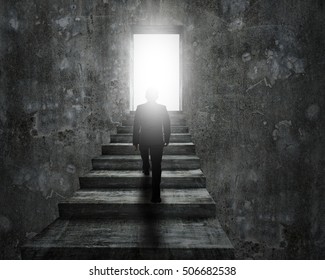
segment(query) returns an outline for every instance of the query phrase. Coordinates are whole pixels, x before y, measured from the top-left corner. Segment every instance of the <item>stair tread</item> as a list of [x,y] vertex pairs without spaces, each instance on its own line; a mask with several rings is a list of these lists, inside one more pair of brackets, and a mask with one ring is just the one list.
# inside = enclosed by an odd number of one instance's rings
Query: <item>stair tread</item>
[[99,222],[95,219],[65,219],[59,218],[38,235],[25,244],[23,248],[47,249],[56,247],[65,248],[81,247],[86,248],[167,248],[177,248],[181,249],[186,248],[216,248],[233,249],[232,245],[217,219],[207,219],[203,221],[194,220],[194,221],[178,219],[168,220],[149,221],[137,220],[119,220],[103,219]]
[[[183,112],[173,111],[168,111],[169,116],[171,120],[177,119],[186,120],[186,117],[184,113]],[[125,115],[125,119],[134,119],[135,115],[135,111],[131,112],[129,114]]]
[[[184,125],[171,125],[171,133],[189,133],[189,127]],[[133,131],[133,125],[120,125],[116,127],[117,131],[118,134],[123,133],[132,133]]]
[[[110,137],[110,142],[114,143],[132,143],[132,140],[133,134],[129,133],[119,133],[117,134],[112,134]],[[177,143],[192,142],[191,138],[191,134],[187,133],[172,133],[170,136],[170,142],[173,143]]]
[[[169,146],[191,146],[196,145],[192,142],[181,142],[177,143],[173,142],[174,143],[169,143]],[[120,142],[122,143],[111,143],[105,144],[102,146],[131,146],[134,144],[130,143],[124,143]]]
[[[117,170],[91,170],[90,172],[83,176],[81,177],[91,177],[95,178],[102,177],[144,177],[142,171],[126,170],[121,171]],[[162,178],[169,177],[176,177],[181,178],[186,176],[187,177],[204,177],[204,176],[203,172],[199,169],[194,170],[172,171],[163,170],[162,173]]]
[[[152,176],[147,177],[143,175],[142,171],[138,170],[96,170],[94,169],[83,176],[79,177],[81,189],[95,189],[110,188],[108,189],[116,188],[120,189],[125,188],[151,188]],[[161,188],[204,188],[206,185],[206,179],[201,169],[193,169],[191,170],[174,171],[164,170],[162,171]]]
[[[173,127],[181,127],[184,128],[182,127],[187,128],[189,127],[186,125],[171,125],[171,129]],[[130,128],[134,126],[132,125],[119,125],[116,127],[126,127]]]
[[[134,135],[132,134],[134,133],[119,133],[117,134],[113,134],[110,136],[117,136],[122,135],[127,136],[125,135],[130,136]],[[191,133],[171,133],[171,135],[191,135]]]
[[[76,191],[72,197],[65,201],[61,202],[61,204],[84,204],[82,203],[91,204],[137,204],[137,205],[144,204],[151,204],[149,197],[151,193],[146,190],[142,189],[125,189],[119,190],[115,189],[113,190],[80,190]],[[216,204],[206,189],[201,188],[199,189],[161,189],[161,195],[162,201],[159,207],[163,205],[173,205],[188,204],[192,205],[203,204]]]
[[[169,114],[171,125],[172,126],[186,126],[186,116],[183,114],[174,113],[170,112]],[[134,121],[134,117],[135,117],[134,113],[130,113],[132,114],[125,115],[123,120],[122,121],[123,126],[129,126],[133,125]]]
[[[176,115],[185,116],[184,113],[184,111],[180,110],[169,110],[167,111],[169,115]],[[131,110],[125,115],[134,115],[136,111],[137,110]]]
[[[141,160],[140,154],[138,155],[103,155],[93,158],[96,160]],[[199,157],[195,155],[163,155],[163,161],[166,160],[191,160],[195,159],[199,160]]]

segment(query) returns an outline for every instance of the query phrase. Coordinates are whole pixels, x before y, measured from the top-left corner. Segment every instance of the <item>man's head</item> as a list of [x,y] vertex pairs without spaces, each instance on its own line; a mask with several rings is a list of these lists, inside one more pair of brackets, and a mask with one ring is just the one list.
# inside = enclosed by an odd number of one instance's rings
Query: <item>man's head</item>
[[159,95],[158,91],[156,91],[158,90],[152,87],[151,87],[147,89],[146,94],[146,98],[148,101],[149,102],[154,102],[158,99]]

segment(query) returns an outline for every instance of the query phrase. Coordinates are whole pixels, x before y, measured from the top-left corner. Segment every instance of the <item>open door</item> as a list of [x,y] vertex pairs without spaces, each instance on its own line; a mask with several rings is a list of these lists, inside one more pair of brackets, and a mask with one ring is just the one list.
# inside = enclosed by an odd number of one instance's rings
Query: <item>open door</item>
[[[155,29],[152,27],[148,33],[138,29],[132,34],[132,61],[131,80],[130,109],[135,110],[138,105],[146,102],[145,95],[146,90],[150,87],[156,88],[159,93],[159,98],[157,102],[166,106],[168,111],[178,111],[182,109],[181,86],[181,57],[180,46],[181,36],[179,32],[175,33],[164,33],[164,30],[160,28],[158,33],[154,33]],[[170,29],[166,31],[170,32]],[[142,31],[137,33],[137,31]]]

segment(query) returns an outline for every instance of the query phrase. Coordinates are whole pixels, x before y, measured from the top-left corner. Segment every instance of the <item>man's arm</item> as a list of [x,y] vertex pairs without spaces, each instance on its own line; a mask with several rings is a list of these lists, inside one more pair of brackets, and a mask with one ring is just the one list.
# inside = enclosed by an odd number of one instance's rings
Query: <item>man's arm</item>
[[169,144],[171,131],[170,126],[170,120],[169,115],[165,106],[164,105],[163,114],[163,122],[164,134],[164,138],[165,146],[167,146]]
[[138,148],[139,142],[140,124],[140,119],[138,106],[135,113],[135,115],[133,129],[133,145],[135,146],[135,150],[139,149]]

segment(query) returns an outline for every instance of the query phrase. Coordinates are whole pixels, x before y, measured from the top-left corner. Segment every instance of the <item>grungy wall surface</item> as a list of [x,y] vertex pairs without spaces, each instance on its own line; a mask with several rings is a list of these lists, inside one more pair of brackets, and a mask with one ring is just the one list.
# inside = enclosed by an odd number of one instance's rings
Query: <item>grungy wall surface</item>
[[324,258],[324,216],[325,212],[324,201],[324,99],[325,10],[321,1],[221,1],[217,11],[211,8],[202,10],[201,22],[194,23],[188,47],[191,54],[189,97],[188,116],[199,155],[202,160],[203,169],[208,179],[208,186],[218,205],[219,218],[235,244],[238,258]]
[[73,193],[78,187],[78,177],[90,169],[91,158],[99,154],[101,144],[107,143],[129,108],[130,33],[132,25],[184,25],[184,108],[203,169],[207,177],[209,191],[217,202],[218,217],[235,246],[237,258],[268,258],[324,258],[324,202],[325,140],[324,134],[325,42],[325,3],[321,0],[295,0],[275,1],[243,0],[193,0],[189,1],[159,0],[79,0],[30,1],[0,0],[0,87],[1,186],[0,193],[0,258],[19,258],[19,245],[40,231],[57,217],[57,202]]

